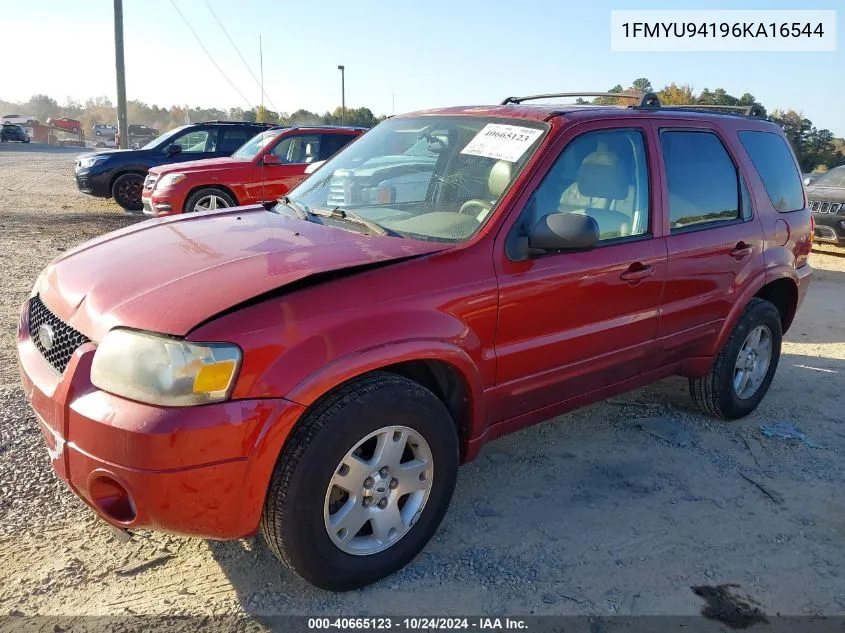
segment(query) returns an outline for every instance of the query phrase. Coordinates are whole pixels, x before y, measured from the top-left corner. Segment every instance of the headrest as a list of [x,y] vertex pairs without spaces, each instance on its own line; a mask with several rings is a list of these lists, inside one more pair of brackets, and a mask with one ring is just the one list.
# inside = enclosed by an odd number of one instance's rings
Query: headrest
[[579,168],[577,176],[577,184],[578,190],[582,196],[619,200],[623,200],[628,197],[629,185],[624,167],[615,154],[606,150],[598,150],[587,155]]
[[513,164],[508,161],[500,160],[495,163],[491,169],[488,179],[488,187],[492,197],[497,199],[505,190],[511,182],[513,173]]

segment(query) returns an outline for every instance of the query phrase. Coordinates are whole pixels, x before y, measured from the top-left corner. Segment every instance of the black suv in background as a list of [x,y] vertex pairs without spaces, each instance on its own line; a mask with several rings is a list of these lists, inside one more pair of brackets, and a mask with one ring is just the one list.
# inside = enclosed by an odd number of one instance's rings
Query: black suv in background
[[25,143],[29,143],[30,139],[25,130],[22,126],[15,124],[4,122],[0,126],[0,142],[17,141]]
[[102,151],[80,155],[75,162],[75,176],[77,187],[81,192],[100,197],[113,197],[120,206],[131,211],[139,211],[143,208],[141,199],[143,183],[148,170],[152,167],[165,164],[229,156],[243,144],[257,134],[273,126],[268,124],[226,121],[211,121],[178,127],[152,140],[140,149]]
[[[137,149],[150,142],[154,139],[159,136],[158,130],[142,124],[129,124],[127,132],[127,146],[132,149]],[[119,143],[120,135],[115,131],[115,142]]]
[[816,178],[806,187],[808,202],[815,221],[815,241],[845,246],[845,165],[830,170]]

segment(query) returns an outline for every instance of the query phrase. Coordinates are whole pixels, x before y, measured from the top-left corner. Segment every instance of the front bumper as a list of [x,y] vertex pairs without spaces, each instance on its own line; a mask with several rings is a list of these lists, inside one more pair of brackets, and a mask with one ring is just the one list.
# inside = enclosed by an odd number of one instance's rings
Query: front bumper
[[164,216],[173,214],[171,203],[166,199],[156,202],[149,196],[142,196],[142,209],[144,214],[150,216]]
[[78,347],[64,373],[60,376],[41,355],[29,336],[28,311],[26,303],[21,316],[18,334],[19,365],[24,390],[37,416],[54,470],[67,485],[104,520],[119,528],[149,528],[173,533],[219,539],[241,538],[257,531],[269,479],[285,439],[302,412],[303,406],[281,399],[246,400],[183,408],[156,406],[135,402],[102,391],[90,384],[90,369],[96,347],[92,342]]
[[820,213],[814,212],[813,217],[815,224],[814,241],[825,243],[837,244],[841,246],[845,246],[845,214],[838,213],[834,214],[828,213]]
[[106,172],[99,172],[95,170],[84,170],[80,171],[75,171],[74,175],[77,188],[80,192],[99,197],[111,198],[110,179],[110,175]]

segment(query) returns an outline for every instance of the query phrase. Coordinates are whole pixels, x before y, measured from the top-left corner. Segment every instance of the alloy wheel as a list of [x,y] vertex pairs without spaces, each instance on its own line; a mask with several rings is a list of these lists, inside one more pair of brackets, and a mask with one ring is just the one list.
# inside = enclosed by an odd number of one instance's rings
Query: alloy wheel
[[417,432],[405,426],[388,426],[371,433],[356,444],[337,465],[327,490],[324,505],[324,524],[331,541],[345,553],[356,555],[371,555],[387,549],[408,533],[419,517],[428,499],[432,486],[434,468],[431,450],[424,438]]
[[219,196],[211,194],[203,197],[199,199],[192,210],[192,211],[197,212],[227,208],[230,206],[226,200]]
[[747,399],[754,395],[760,387],[765,379],[772,357],[772,333],[766,325],[759,325],[749,333],[740,349],[735,365],[733,382],[735,394],[740,398]]

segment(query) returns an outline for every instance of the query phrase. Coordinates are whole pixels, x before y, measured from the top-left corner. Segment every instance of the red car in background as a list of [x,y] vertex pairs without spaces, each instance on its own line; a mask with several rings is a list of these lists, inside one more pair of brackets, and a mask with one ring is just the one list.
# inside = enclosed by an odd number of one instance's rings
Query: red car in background
[[49,127],[63,129],[77,134],[81,129],[82,125],[80,121],[65,117],[60,117],[58,118],[48,118],[47,123]]
[[275,127],[255,136],[230,157],[201,160],[156,167],[150,170],[145,180],[142,194],[143,212],[148,215],[167,215],[224,208],[272,200],[284,195],[305,178],[308,168],[329,158],[350,142],[365,132],[367,128],[332,126]]

